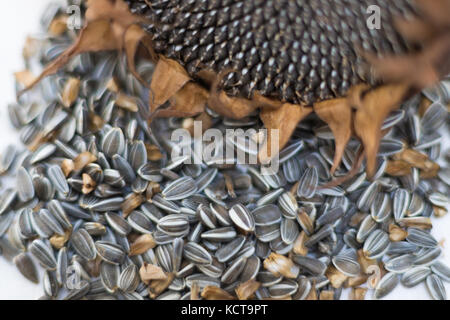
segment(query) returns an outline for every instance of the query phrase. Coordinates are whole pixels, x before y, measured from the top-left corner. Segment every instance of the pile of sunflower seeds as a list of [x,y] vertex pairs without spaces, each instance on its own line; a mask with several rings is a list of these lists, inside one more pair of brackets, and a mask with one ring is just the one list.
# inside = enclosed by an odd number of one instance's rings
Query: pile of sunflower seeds
[[[333,160],[334,142],[330,129],[313,115],[299,125],[290,143],[280,154],[280,171],[273,175],[262,175],[259,167],[241,164],[221,165],[211,159],[198,164],[189,164],[190,156],[171,158],[172,150],[181,147],[170,139],[172,131],[186,125],[187,119],[156,119],[148,126],[148,90],[128,72],[125,57],[117,53],[81,54],[60,72],[43,80],[35,90],[22,96],[17,103],[8,106],[11,122],[20,133],[20,139],[26,147],[10,146],[1,154],[0,171],[5,182],[0,195],[0,251],[3,257],[13,262],[24,276],[35,283],[39,282],[36,263],[45,270],[42,281],[45,299],[318,299],[339,299],[344,289],[348,287],[352,299],[381,298],[394,290],[400,282],[404,287],[413,287],[423,283],[433,299],[446,299],[445,282],[450,282],[450,268],[439,261],[442,250],[431,232],[433,216],[439,217],[448,213],[450,180],[449,155],[441,157],[442,139],[440,133],[449,129],[447,105],[450,100],[450,79],[408,102],[402,109],[391,114],[382,127],[388,132],[381,142],[377,172],[373,181],[367,181],[364,166],[354,178],[337,187],[320,188],[331,180],[330,169]],[[76,34],[67,30],[60,36],[45,35],[35,40],[35,54],[25,64],[31,67],[32,60],[44,65],[56,57],[73,42]],[[397,177],[387,173],[401,154],[417,155],[418,150],[422,156],[419,160],[435,168],[439,159],[444,165],[429,176],[412,162],[410,173]],[[256,115],[240,120],[224,119],[208,110],[216,129],[262,127]],[[344,176],[352,167],[359,144],[352,140],[335,175]],[[151,79],[153,64],[139,60],[137,70],[147,82]],[[45,30],[63,8],[52,5],[42,21]],[[425,99],[432,103],[423,113],[420,109]],[[248,145],[239,140],[231,142],[244,150]],[[17,90],[24,88],[18,81]]]

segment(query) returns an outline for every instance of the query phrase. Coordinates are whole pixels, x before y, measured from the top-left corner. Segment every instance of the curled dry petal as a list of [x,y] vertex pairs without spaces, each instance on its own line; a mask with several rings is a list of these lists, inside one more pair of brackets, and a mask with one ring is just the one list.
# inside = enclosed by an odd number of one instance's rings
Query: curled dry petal
[[96,184],[95,180],[92,179],[91,176],[83,172],[82,177],[83,184],[82,189],[82,193],[84,194],[88,194],[94,190],[96,186]]
[[36,78],[31,71],[27,70],[23,70],[25,71],[22,71],[14,73],[15,79],[18,83],[26,87],[27,87],[30,85],[35,82]]
[[140,194],[133,193],[132,195],[125,199],[126,200],[122,203],[121,207],[124,217],[127,217],[131,212],[137,208],[146,200],[144,196]]
[[128,255],[132,256],[139,255],[144,253],[150,249],[154,248],[156,245],[156,243],[151,234],[146,234],[139,236],[130,246],[130,254]]
[[137,103],[136,98],[133,97],[125,94],[123,93],[118,93],[116,100],[116,103],[119,107],[132,112],[136,112],[138,111],[138,107]]
[[314,105],[314,110],[319,117],[325,122],[327,123],[332,131],[335,138],[335,153],[332,167],[329,172],[333,175],[340,163],[346,146],[352,134],[352,111],[347,99],[334,99],[318,103]]
[[67,108],[71,106],[75,101],[77,99],[80,87],[80,80],[76,78],[70,78],[66,83],[63,90],[62,95],[62,102],[63,106]]
[[94,52],[112,50],[122,50],[126,45],[127,61],[134,61],[134,55],[139,43],[142,43],[147,50],[151,52],[151,48],[149,35],[137,32],[135,25],[148,20],[141,17],[133,15],[129,10],[127,4],[122,0],[89,0],[87,3],[87,8],[85,16],[86,20],[86,24],[80,32],[76,41],[65,51],[47,66],[43,71],[35,80],[28,84],[24,91],[20,92],[19,95],[25,91],[30,89],[46,76],[56,73],[62,67],[73,57],[84,52]]
[[250,279],[243,283],[239,284],[235,290],[237,296],[239,300],[246,300],[252,297],[254,293],[258,290],[261,285],[262,284],[254,279]]
[[202,297],[207,300],[233,300],[236,298],[234,297],[224,290],[216,286],[206,286],[203,290],[201,294]]
[[142,281],[146,284],[153,280],[163,280],[167,279],[167,275],[165,274],[161,268],[155,265],[144,262],[139,271],[139,274]]
[[325,274],[328,279],[329,279],[332,286],[332,287],[337,289],[341,287],[347,279],[348,277],[338,270],[333,266],[330,265],[327,270]]
[[86,151],[81,153],[73,160],[73,164],[74,166],[73,170],[77,171],[81,170],[87,165],[96,161],[97,161],[97,157],[93,154],[90,152]]
[[178,92],[190,79],[190,78],[186,71],[179,63],[174,60],[160,56],[152,77],[152,80],[150,86],[150,91],[149,104],[151,112],[155,112],[157,108],[166,102]]
[[175,277],[174,273],[169,273],[166,279],[162,280],[154,280],[149,283],[148,290],[150,296],[153,300],[155,298],[167,289],[167,288],[172,282]]
[[228,96],[224,91],[216,92],[212,91],[210,95],[208,102],[208,106],[213,110],[219,114],[225,117],[233,119],[240,119],[245,117],[249,115],[255,111],[258,107],[258,105],[250,100],[242,98]]
[[375,76],[384,81],[389,83],[400,82],[407,83],[416,89],[419,90],[437,83],[441,78],[450,72],[450,62],[448,58],[450,54],[450,17],[448,13],[450,9],[450,1],[446,0],[438,0],[434,1],[424,0],[415,0],[420,12],[420,18],[409,21],[400,20],[396,21],[396,25],[397,29],[403,37],[420,46],[421,50],[410,54],[402,55],[393,55],[380,58],[370,53],[363,53],[363,55],[372,67],[374,72]]
[[287,278],[296,278],[299,273],[299,267],[295,265],[292,260],[282,255],[273,252],[265,259],[263,264],[265,269],[266,269],[276,276],[280,276],[281,275]]
[[180,89],[168,99],[170,103],[170,107],[163,109],[159,109],[154,112],[151,117],[153,118],[157,117],[161,118],[176,117],[190,117],[195,116],[202,113],[206,106],[206,102],[208,98],[208,92],[203,88],[199,85],[191,82],[187,82],[182,89]]
[[199,294],[200,296],[200,289],[197,281],[193,281],[192,286],[191,284],[190,299],[193,300],[198,300],[200,299]]
[[[361,99],[359,104],[351,106],[357,109],[354,120],[354,129],[356,134],[363,144],[367,162],[367,173],[370,178],[375,173],[376,165],[376,156],[378,152],[381,135],[381,127],[384,120],[390,112],[398,108],[401,102],[405,97],[409,90],[409,86],[404,84],[394,84],[392,85],[387,85],[368,91]],[[359,99],[352,98],[354,102]]]
[[378,262],[374,259],[371,259],[367,258],[367,255],[371,254],[370,253],[365,251],[362,249],[361,249],[357,251],[358,264],[359,262],[361,269],[362,272],[366,274],[370,273],[370,266],[378,264],[376,263]]
[[411,173],[413,166],[407,162],[402,160],[389,160],[386,167],[385,172],[390,175],[393,176],[399,177],[400,176],[405,176]]
[[276,109],[265,108],[260,112],[260,117],[267,131],[267,137],[259,152],[258,156],[260,163],[266,163],[286,145],[290,138],[298,123],[312,112],[312,108],[287,103]]

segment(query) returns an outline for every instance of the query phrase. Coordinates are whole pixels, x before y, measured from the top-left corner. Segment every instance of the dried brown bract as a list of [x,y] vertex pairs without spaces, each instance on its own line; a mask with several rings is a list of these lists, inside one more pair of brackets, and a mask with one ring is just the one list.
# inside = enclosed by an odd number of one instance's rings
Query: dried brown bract
[[124,217],[127,217],[130,213],[141,205],[146,199],[143,195],[134,193],[130,195],[132,196],[127,197],[123,203],[122,202],[121,208],[123,212]]
[[140,269],[139,272],[140,277],[143,282],[148,285],[150,281],[157,280],[164,280],[168,277],[161,268],[152,264],[149,264],[145,262],[144,263]]
[[78,171],[82,170],[85,166],[96,161],[97,161],[97,157],[91,153],[87,151],[79,154],[73,161],[74,168],[73,169],[74,171]]
[[258,290],[261,285],[262,284],[254,279],[251,279],[238,285],[236,289],[235,290],[237,296],[239,300],[246,300],[252,297],[257,290]]
[[156,243],[151,234],[145,234],[141,236],[140,236],[131,243],[130,247],[130,251],[129,255],[132,256],[139,255],[144,253],[150,249],[154,248],[156,245]]
[[292,279],[297,277],[299,273],[299,267],[294,264],[292,260],[282,255],[272,252],[269,257],[265,259],[263,264],[265,269],[266,269],[276,276],[280,276],[281,275],[287,278],[292,278]]
[[402,241],[405,240],[408,235],[408,232],[400,227],[394,224],[390,224],[389,227],[389,239],[394,242]]
[[214,286],[206,286],[202,291],[201,295],[204,299],[209,300],[235,300],[235,297],[234,297],[224,290],[218,287]]
[[67,108],[71,106],[76,100],[78,96],[80,87],[80,80],[76,78],[69,78],[65,84],[63,90],[61,99],[62,101],[63,106]]

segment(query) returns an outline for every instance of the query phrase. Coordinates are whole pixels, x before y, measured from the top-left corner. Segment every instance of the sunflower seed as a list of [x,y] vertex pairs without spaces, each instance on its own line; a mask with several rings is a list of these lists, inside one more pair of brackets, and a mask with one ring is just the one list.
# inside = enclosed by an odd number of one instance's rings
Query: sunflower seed
[[317,170],[314,166],[313,168],[307,168],[301,178],[300,181],[297,191],[297,196],[301,198],[304,198],[309,199],[313,197],[316,191],[316,190],[318,183],[318,174]]
[[28,172],[24,167],[22,167],[18,170],[17,175],[17,187],[19,199],[24,202],[26,202],[30,200],[34,197],[35,193],[31,177]]
[[89,233],[84,229],[80,228],[72,234],[71,239],[71,243],[77,253],[84,258],[89,261],[95,259],[96,255],[95,245],[93,240]]
[[20,254],[14,257],[13,261],[19,271],[20,271],[23,276],[29,280],[34,283],[38,283],[39,282],[38,277],[38,275],[36,267],[33,261],[27,253],[20,253]]
[[103,261],[100,265],[100,278],[104,288],[110,293],[114,293],[117,291],[119,282],[120,271],[120,267],[117,265],[112,264],[104,262]]
[[387,270],[394,273],[403,273],[407,271],[414,266],[414,256],[411,254],[406,254],[396,257],[392,258],[385,262],[385,266],[386,270]]
[[29,250],[31,253],[39,262],[45,269],[50,270],[55,270],[57,265],[56,259],[55,259],[52,248],[45,243],[44,241],[37,239],[32,242],[29,248]]
[[203,265],[208,265],[212,263],[212,257],[210,253],[208,251],[198,244],[193,242],[189,242],[185,244],[183,252],[183,256],[190,261],[196,264]]
[[119,277],[118,284],[118,286],[122,291],[130,293],[135,291],[140,281],[137,267],[133,264],[130,264],[122,271]]
[[255,221],[253,217],[253,216],[244,205],[240,204],[236,204],[230,209],[229,214],[230,218],[236,226],[245,231],[249,232],[254,231],[255,227]]
[[126,254],[122,247],[116,244],[104,241],[96,241],[95,244],[96,249],[98,254],[103,260],[112,264],[116,264],[117,265],[123,263],[123,262],[125,258]]
[[383,256],[389,249],[390,244],[389,237],[387,233],[381,230],[374,230],[369,236],[366,240],[363,248],[365,256],[370,259],[377,259]]
[[431,296],[434,300],[446,300],[446,291],[441,279],[436,275],[432,274],[426,278],[426,286]]
[[399,278],[397,274],[396,273],[388,272],[388,273],[384,275],[382,279],[378,282],[374,295],[375,299],[380,299],[391,293],[398,284],[399,282]]
[[166,186],[162,193],[163,197],[169,200],[180,200],[188,197],[192,195],[197,191],[197,187],[195,181],[190,177],[183,177],[172,182]]
[[406,239],[407,241],[420,247],[431,248],[435,248],[438,244],[437,240],[430,234],[425,231],[419,229],[413,228],[409,228],[408,231],[408,235]]
[[426,279],[431,273],[431,272],[430,268],[426,267],[414,267],[403,274],[401,279],[401,283],[408,288],[413,287],[417,285]]

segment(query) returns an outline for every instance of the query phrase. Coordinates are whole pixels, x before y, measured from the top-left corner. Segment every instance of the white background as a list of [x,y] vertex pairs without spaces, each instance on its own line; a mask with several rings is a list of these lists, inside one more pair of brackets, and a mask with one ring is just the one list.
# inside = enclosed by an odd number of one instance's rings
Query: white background
[[[0,1],[0,153],[9,143],[18,143],[18,134],[9,123],[7,112],[7,104],[15,100],[13,73],[22,70],[24,66],[21,57],[22,49],[26,36],[37,32],[39,27],[39,19],[48,2],[47,0],[15,0],[13,1]],[[0,256],[0,299],[36,299],[42,295],[41,285],[36,285],[29,282],[17,271],[13,265]],[[386,298],[391,299],[429,299],[425,286],[421,284],[415,288],[409,289],[404,288],[400,285]],[[438,241],[444,240],[450,236],[450,214],[443,218],[434,220],[433,233]],[[442,260],[450,266],[450,239],[444,243]],[[448,295],[450,295],[450,286],[447,282],[446,287]]]

